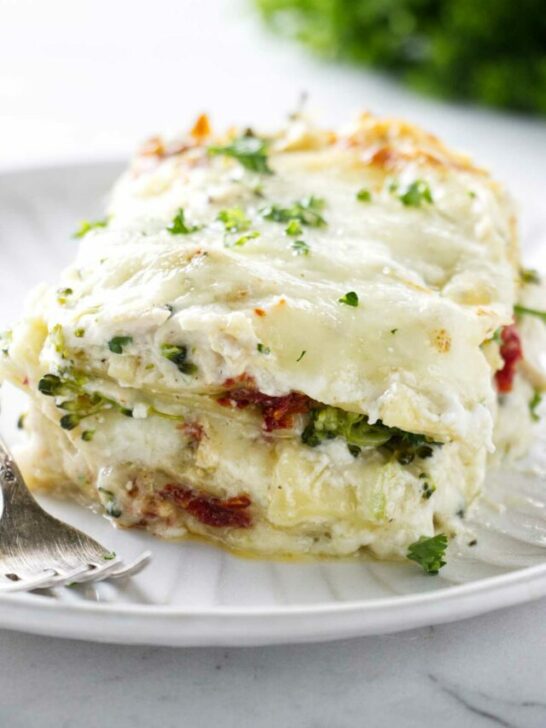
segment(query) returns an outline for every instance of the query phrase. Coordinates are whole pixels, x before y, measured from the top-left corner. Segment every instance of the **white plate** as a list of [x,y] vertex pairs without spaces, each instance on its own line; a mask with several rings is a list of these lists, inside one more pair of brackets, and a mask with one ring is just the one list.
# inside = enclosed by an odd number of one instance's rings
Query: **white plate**
[[[451,545],[447,564],[439,577],[425,576],[416,565],[360,561],[300,563],[274,563],[239,559],[203,543],[163,543],[139,532],[114,530],[107,521],[77,506],[49,501],[44,504],[52,513],[81,528],[128,559],[147,547],[153,551],[153,564],[122,587],[104,584],[39,594],[0,597],[0,626],[44,634],[112,642],[176,645],[239,645],[315,641],[400,630],[463,618],[546,595],[546,487],[544,479],[513,471],[499,473],[488,483],[488,498],[476,511],[478,547],[461,552]],[[121,166],[102,163],[0,174],[0,327],[18,316],[24,292],[41,279],[55,280],[58,270],[74,256],[75,243],[69,236],[81,218],[101,216],[103,197]],[[6,391],[1,419],[2,431],[12,437],[21,401]],[[546,215],[538,206],[528,211],[534,229],[546,229]]]

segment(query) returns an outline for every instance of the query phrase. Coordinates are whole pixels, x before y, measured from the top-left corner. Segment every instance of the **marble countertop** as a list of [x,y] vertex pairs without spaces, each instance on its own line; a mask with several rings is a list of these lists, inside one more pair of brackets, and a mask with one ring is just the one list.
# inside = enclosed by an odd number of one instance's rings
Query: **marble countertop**
[[[122,0],[67,0],[0,2],[2,19],[0,33],[0,170],[69,160],[122,157],[152,131],[187,126],[197,111],[210,110],[215,122],[277,123],[305,89],[310,93],[311,103],[329,122],[344,119],[364,108],[404,116],[433,130],[456,146],[468,150],[511,186],[522,206],[523,234],[536,251],[546,246],[546,231],[528,211],[543,205],[546,158],[546,127],[542,121],[439,103],[415,95],[378,76],[323,64],[261,31],[244,0],[156,0],[153,5]],[[546,727],[546,604],[544,600],[462,622],[400,634],[315,645],[243,649],[169,649],[110,646],[58,640],[0,631],[0,726],[12,728],[94,728],[101,725],[119,728],[199,726],[300,728],[411,727],[505,726],[519,728]]]
[[237,649],[181,649],[111,646],[0,632],[0,650],[4,660],[0,675],[0,725],[12,728],[95,728],[100,725],[122,728],[179,728],[183,726],[245,728],[354,728],[358,726],[420,728],[432,727],[453,728],[485,728],[496,725],[511,728],[543,728],[546,724],[546,679],[544,665],[546,650],[546,603],[542,601],[461,622],[397,634],[324,644]]

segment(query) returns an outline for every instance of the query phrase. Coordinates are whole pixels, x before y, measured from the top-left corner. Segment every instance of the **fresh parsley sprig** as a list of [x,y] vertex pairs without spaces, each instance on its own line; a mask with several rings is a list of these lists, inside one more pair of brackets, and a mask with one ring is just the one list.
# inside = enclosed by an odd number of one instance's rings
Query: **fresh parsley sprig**
[[414,561],[420,565],[427,574],[437,574],[442,567],[446,564],[444,557],[448,542],[445,534],[439,534],[433,537],[427,537],[423,536],[409,546],[407,554],[408,559]]
[[213,145],[208,147],[208,154],[214,156],[226,156],[235,159],[245,168],[251,171],[263,174],[272,174],[273,170],[269,167],[267,153],[267,142],[259,137],[250,134],[246,134],[233,140],[230,144],[224,145]]
[[326,203],[324,199],[313,195],[310,195],[294,202],[293,204],[286,207],[277,204],[273,204],[261,210],[262,216],[268,220],[281,223],[288,223],[287,234],[292,235],[298,234],[295,227],[292,222],[300,223],[304,225],[317,228],[326,226],[326,221],[322,214]]
[[170,224],[167,228],[168,232],[173,235],[185,235],[193,233],[201,229],[202,226],[198,225],[188,225],[185,219],[185,212],[183,208],[179,208],[177,213]]
[[223,223],[226,231],[229,232],[243,232],[249,229],[251,222],[247,217],[244,211],[238,207],[233,207],[220,210],[217,216],[217,220]]

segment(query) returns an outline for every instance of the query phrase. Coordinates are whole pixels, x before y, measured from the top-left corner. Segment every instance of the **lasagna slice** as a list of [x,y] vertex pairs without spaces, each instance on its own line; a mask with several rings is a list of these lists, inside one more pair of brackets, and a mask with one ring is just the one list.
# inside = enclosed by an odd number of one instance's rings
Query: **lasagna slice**
[[[298,116],[278,133],[260,137],[249,129],[213,135],[207,117],[200,117],[190,133],[175,140],[151,139],[115,186],[105,219],[82,224],[78,256],[55,287],[40,287],[31,297],[24,318],[6,335],[0,356],[0,376],[28,392],[30,408],[24,424],[28,441],[21,461],[31,486],[98,504],[119,526],[143,528],[168,539],[197,534],[238,551],[269,556],[287,554],[350,555],[365,549],[382,558],[414,558],[430,572],[440,568],[446,539],[461,529],[466,509],[480,491],[497,436],[503,453],[520,453],[528,446],[540,391],[544,388],[544,322],[539,319],[543,292],[533,272],[521,273],[513,210],[506,193],[485,172],[416,127],[366,114],[340,133],[320,129]],[[531,327],[536,354],[527,360],[519,320]],[[509,424],[515,410],[526,422],[514,432]],[[539,301],[520,304],[522,287]]]

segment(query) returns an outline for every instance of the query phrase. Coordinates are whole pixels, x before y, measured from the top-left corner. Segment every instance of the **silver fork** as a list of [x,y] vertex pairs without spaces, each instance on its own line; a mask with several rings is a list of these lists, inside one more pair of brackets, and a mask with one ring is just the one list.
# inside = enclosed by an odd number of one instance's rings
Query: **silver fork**
[[110,551],[82,532],[54,518],[42,509],[28,490],[20,471],[5,444],[0,437],[0,490],[3,502],[0,518],[0,593],[57,587],[75,583],[97,581],[131,576],[141,570],[149,561],[151,553],[145,552],[130,564],[126,565]]

